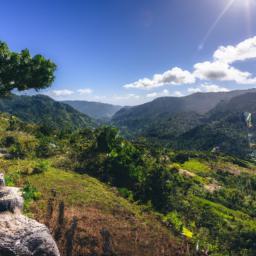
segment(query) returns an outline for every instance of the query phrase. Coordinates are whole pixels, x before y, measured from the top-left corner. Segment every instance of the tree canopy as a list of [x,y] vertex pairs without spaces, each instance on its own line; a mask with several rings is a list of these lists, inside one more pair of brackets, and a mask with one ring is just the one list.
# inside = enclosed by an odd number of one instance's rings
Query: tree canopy
[[56,65],[50,60],[45,58],[41,55],[38,54],[32,57],[28,49],[25,49],[20,52],[12,52],[6,43],[0,41],[0,96],[6,95],[15,89],[22,91],[29,89],[37,89],[35,90],[46,88],[50,86],[54,80],[54,73],[56,69]]

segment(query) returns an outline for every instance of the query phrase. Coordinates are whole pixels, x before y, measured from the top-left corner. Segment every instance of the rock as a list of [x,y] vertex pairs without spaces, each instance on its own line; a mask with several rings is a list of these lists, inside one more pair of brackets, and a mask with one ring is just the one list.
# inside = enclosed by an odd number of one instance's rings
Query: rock
[[0,148],[0,153],[3,154],[7,153],[7,149],[5,148]]
[[0,190],[0,212],[3,212],[8,211],[13,212],[16,210],[21,210],[23,206],[23,199],[22,194],[19,188],[11,187],[2,187]]
[[5,186],[5,182],[4,175],[3,173],[0,173],[0,188],[4,186]]
[[[0,213],[0,255],[30,256],[58,256],[60,255],[57,247],[48,230],[45,225],[39,223],[20,214],[12,213],[8,212]],[[4,252],[8,252],[10,254],[5,254]]]
[[45,225],[41,224],[36,221],[22,215],[21,212],[23,205],[23,199],[22,194],[19,188],[9,187],[4,186],[4,176],[0,173],[0,255],[7,256],[60,256],[57,246],[50,233],[48,229]]

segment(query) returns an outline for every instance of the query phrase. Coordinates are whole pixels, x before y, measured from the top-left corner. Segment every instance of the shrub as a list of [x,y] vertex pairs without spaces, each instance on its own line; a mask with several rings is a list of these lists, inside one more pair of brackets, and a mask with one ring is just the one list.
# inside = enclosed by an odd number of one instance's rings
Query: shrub
[[163,221],[167,224],[171,226],[175,231],[179,233],[183,231],[183,225],[182,221],[179,216],[177,212],[175,211],[171,212],[168,213],[168,214],[163,217]]
[[31,202],[35,200],[37,200],[41,197],[41,193],[37,191],[37,189],[28,182],[26,182],[22,190],[22,194],[24,199],[24,211],[27,212],[28,212],[29,207]]
[[44,160],[42,160],[38,162],[34,168],[32,172],[32,174],[40,174],[45,172],[49,169],[49,165],[48,161]]
[[119,192],[121,196],[132,201],[133,199],[133,195],[132,191],[131,191],[126,188],[118,188],[118,192]]
[[15,137],[11,136],[5,136],[7,137],[3,138],[2,142],[3,146],[8,147],[9,147],[14,144],[17,143],[17,139]]
[[5,175],[5,182],[6,186],[15,186],[17,184],[19,179],[20,179],[20,172],[14,172],[16,173],[12,173],[9,175]]

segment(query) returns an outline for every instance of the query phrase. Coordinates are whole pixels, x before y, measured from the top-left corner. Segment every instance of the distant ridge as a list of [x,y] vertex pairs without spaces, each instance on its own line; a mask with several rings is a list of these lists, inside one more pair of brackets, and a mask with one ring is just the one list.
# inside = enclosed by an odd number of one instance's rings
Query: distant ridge
[[123,107],[121,106],[104,103],[97,102],[83,101],[73,100],[75,101],[62,101],[65,103],[84,114],[85,114],[93,118],[103,120],[108,120],[118,111]]
[[[217,147],[221,152],[240,157],[245,157],[250,155],[253,150],[250,146],[249,139],[256,142],[256,88],[249,90],[214,93],[198,93],[179,98],[175,97],[169,97],[159,98],[151,102],[141,105],[129,108],[124,108],[115,114],[112,120],[113,124],[121,129],[123,133],[133,137],[140,136],[144,136],[150,141],[162,144],[162,145],[169,146],[177,150],[189,150],[210,151]],[[248,130],[246,126],[244,115],[245,112],[251,112],[252,118],[253,128],[250,129],[250,135],[248,135]]]
[[251,89],[247,90],[237,90],[228,92],[204,93],[197,93],[183,97],[164,97],[158,98],[150,102],[140,105],[128,108],[123,108],[116,113],[112,118],[113,124],[121,128],[130,130],[135,131],[143,129],[153,123],[157,121],[162,121],[171,118],[177,114],[182,113],[194,112],[199,115],[205,114],[217,106],[220,102],[224,101],[228,101],[234,97],[247,93],[256,92],[256,89]]

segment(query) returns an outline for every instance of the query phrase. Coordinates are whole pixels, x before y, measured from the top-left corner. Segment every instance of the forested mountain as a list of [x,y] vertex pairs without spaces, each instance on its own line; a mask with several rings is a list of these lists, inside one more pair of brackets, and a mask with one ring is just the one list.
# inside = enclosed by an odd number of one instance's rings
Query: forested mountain
[[98,102],[80,101],[76,100],[78,101],[62,101],[65,103],[71,106],[75,109],[95,119],[105,120],[109,120],[114,114],[122,108],[121,106],[103,103]]
[[[143,136],[154,142],[169,146],[175,149],[181,150],[195,150],[210,151],[217,147],[221,152],[242,157],[248,156],[253,150],[248,139],[248,135],[254,140],[256,132],[255,128],[256,106],[256,92],[253,88],[252,90],[236,91],[221,93],[199,93],[181,98],[160,98],[146,104],[128,109],[121,109],[113,118],[113,123],[122,129],[127,134],[134,136]],[[248,132],[244,115],[246,111],[251,113],[253,125]]]
[[256,112],[256,92],[249,92],[233,98],[230,101],[222,102],[209,112],[208,115],[211,116],[211,119],[216,119],[220,118],[224,115],[225,115],[232,113],[252,112],[252,113]]
[[64,129],[78,128],[92,126],[93,122],[91,118],[79,112],[66,104],[55,101],[49,97],[44,95],[28,96],[23,96],[11,95],[11,96],[0,98],[0,112],[5,112],[14,115],[18,117],[24,121],[37,123],[47,125],[53,128],[66,128]]
[[[229,154],[233,154],[242,157],[244,157],[252,151],[248,135],[251,141],[255,140],[256,130],[256,92],[252,93],[247,93],[233,98],[229,101],[220,103],[206,115],[203,124],[194,128],[179,136],[172,143],[177,149],[210,150],[215,147],[219,147],[221,151]],[[247,111],[251,116],[251,128],[246,125],[245,114]]]
[[155,126],[154,124],[160,123],[165,125],[166,124],[165,120],[169,120],[174,118],[174,116],[180,113],[184,113],[193,112],[200,115],[204,114],[216,107],[219,102],[223,101],[227,101],[234,97],[248,92],[255,91],[255,88],[250,90],[240,90],[227,92],[209,93],[197,93],[184,97],[164,97],[155,99],[151,102],[147,103],[137,106],[128,108],[124,108],[119,111],[113,116],[112,121],[116,126],[123,129],[127,129],[132,132],[139,133],[144,130]]

